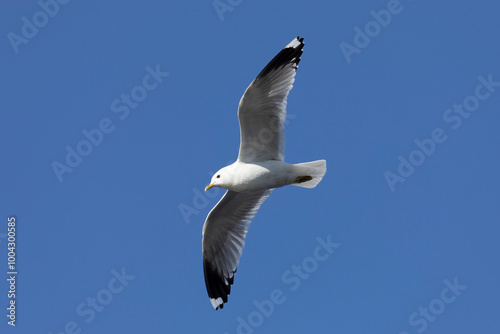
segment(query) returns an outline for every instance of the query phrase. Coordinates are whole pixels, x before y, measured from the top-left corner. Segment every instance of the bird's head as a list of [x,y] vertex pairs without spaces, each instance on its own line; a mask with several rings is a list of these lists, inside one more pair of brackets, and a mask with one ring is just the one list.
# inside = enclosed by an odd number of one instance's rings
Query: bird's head
[[226,166],[215,173],[212,178],[210,183],[207,187],[206,185],[205,191],[213,187],[217,187],[227,189],[227,186],[229,186],[231,182],[231,174],[228,168],[230,166]]

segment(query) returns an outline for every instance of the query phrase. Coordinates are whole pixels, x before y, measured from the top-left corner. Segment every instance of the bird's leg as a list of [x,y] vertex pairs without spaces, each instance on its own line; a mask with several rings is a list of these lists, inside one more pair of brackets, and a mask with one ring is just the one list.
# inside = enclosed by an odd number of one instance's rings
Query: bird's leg
[[295,183],[301,183],[309,181],[313,179],[312,176],[306,175],[304,176],[298,176],[295,181]]

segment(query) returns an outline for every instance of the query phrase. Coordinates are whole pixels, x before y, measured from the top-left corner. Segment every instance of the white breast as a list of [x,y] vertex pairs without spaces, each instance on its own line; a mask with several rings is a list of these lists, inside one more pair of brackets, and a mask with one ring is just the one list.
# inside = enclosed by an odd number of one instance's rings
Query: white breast
[[293,183],[296,177],[290,171],[291,167],[292,166],[282,161],[276,161],[272,160],[268,161],[253,163],[245,163],[238,161],[234,164],[234,173],[232,180],[231,190],[242,192],[269,189],[281,187]]

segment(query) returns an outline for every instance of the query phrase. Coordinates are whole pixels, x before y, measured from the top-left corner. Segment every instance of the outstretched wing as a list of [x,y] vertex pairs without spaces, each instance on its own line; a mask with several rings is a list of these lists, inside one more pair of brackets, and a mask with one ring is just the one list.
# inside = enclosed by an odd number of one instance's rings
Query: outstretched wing
[[254,162],[270,160],[284,160],[285,137],[284,132],[286,114],[287,96],[292,86],[304,44],[302,38],[297,37],[291,42],[279,53],[273,59],[261,72],[246,90],[239,103],[238,115],[240,124],[240,147],[238,160],[245,162]]
[[230,291],[230,287],[233,283],[234,277],[245,242],[245,237],[252,220],[256,214],[261,205],[270,194],[272,190],[267,190],[263,191],[247,192],[241,193],[228,190],[214,208],[210,211],[204,224],[202,245],[204,274],[207,291],[214,309],[223,308],[223,303],[227,302]]

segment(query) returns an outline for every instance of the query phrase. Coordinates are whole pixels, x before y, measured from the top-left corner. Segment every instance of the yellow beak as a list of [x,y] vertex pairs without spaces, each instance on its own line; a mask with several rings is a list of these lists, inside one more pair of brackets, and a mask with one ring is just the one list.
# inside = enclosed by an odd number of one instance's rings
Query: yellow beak
[[209,185],[205,187],[205,191],[206,191],[214,186],[214,184],[209,184]]

